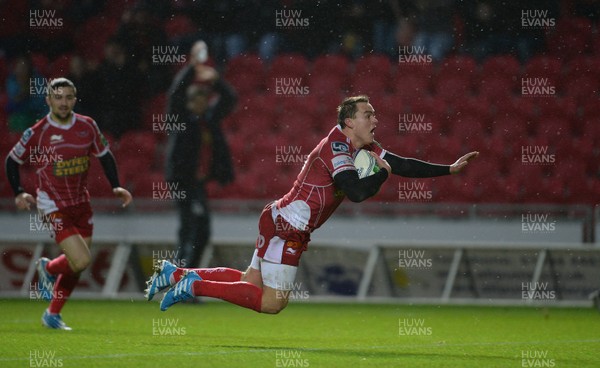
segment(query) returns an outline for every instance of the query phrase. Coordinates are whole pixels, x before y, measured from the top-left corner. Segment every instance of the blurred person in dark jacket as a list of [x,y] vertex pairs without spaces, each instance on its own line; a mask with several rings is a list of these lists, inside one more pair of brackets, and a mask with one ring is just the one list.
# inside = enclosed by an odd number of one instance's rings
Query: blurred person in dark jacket
[[[215,180],[222,185],[232,182],[234,177],[232,163],[227,142],[220,126],[221,121],[234,109],[237,98],[234,89],[221,78],[215,69],[205,64],[208,57],[207,45],[202,41],[197,41],[192,48],[190,61],[176,76],[169,90],[167,113],[186,123],[184,127],[174,131],[169,136],[167,150],[166,179],[170,186],[182,194],[178,203],[180,222],[178,248],[176,255],[180,264],[189,267],[197,266],[204,249],[210,238],[210,218],[205,183],[210,180]],[[210,144],[210,150],[203,149],[206,143]],[[205,156],[208,150],[210,160]]]

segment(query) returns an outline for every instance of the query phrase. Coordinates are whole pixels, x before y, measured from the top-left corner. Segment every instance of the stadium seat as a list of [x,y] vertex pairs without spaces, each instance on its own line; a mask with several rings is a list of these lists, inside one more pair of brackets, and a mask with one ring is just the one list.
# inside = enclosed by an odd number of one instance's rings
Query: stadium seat
[[145,198],[155,198],[155,200],[161,200],[158,198],[167,198],[163,193],[162,197],[161,195],[164,190],[160,188],[166,188],[163,183],[165,183],[164,173],[156,171],[150,171],[140,175],[131,176],[128,186],[131,190],[133,196]]
[[351,81],[349,85],[349,92],[353,95],[358,95],[362,94],[367,95],[372,99],[376,100],[382,98],[388,91],[387,86],[390,81],[378,78],[371,78],[366,76],[361,78],[356,78]]
[[307,76],[309,72],[309,63],[304,55],[297,53],[284,53],[276,56],[273,60],[268,71],[267,82],[267,86],[275,86],[275,78],[302,78],[302,85],[308,85]]
[[151,132],[130,131],[123,134],[120,138],[118,144],[118,149],[120,157],[120,160],[133,160],[137,162],[139,166],[137,167],[152,167],[155,161],[155,153],[157,141],[157,135]]
[[512,97],[516,91],[514,87],[515,83],[512,77],[508,77],[500,75],[491,75],[482,77],[477,85],[477,92],[483,97],[491,101],[495,101],[501,99]]
[[575,98],[578,102],[582,103],[588,100],[588,99],[600,96],[600,80],[596,75],[591,74],[586,76],[580,76],[572,79],[568,79],[565,83],[563,87],[566,95]]
[[484,60],[481,66],[480,78],[485,78],[491,76],[503,77],[506,79],[513,80],[516,84],[521,73],[521,65],[515,56],[509,55],[495,55],[497,56],[492,56]]
[[51,62],[48,69],[49,71],[49,78],[54,78],[69,75],[70,73],[70,65],[72,54],[64,54],[59,56]]
[[[142,108],[142,128],[149,131],[153,131],[153,127],[155,122],[160,121],[162,115],[163,119],[167,111],[167,99],[168,97],[166,93],[161,93],[144,102]],[[180,123],[184,117],[177,117],[177,122]]]
[[537,114],[537,108],[535,100],[536,99],[524,97],[515,97],[511,98],[501,99],[489,102],[493,105],[494,116],[517,116],[528,121],[536,120]]
[[368,54],[357,59],[355,63],[352,81],[376,80],[376,88],[383,88],[383,92],[384,92],[391,87],[390,83],[392,75],[392,66],[388,57],[383,55],[375,54]]
[[346,82],[342,79],[335,75],[313,74],[309,80],[309,94],[321,97],[329,95],[337,95],[341,90],[345,90],[347,86]]
[[471,56],[465,55],[452,55],[442,61],[439,66],[437,77],[438,82],[449,77],[460,77],[468,82],[469,90],[472,87],[478,76],[478,66],[475,60]]
[[233,58],[226,64],[225,77],[235,88],[239,95],[244,96],[263,91],[265,74],[263,62],[258,56],[251,54],[247,55],[241,55]]
[[600,78],[600,58],[587,55],[579,55],[570,60],[563,68],[562,86],[568,81],[583,77],[593,76],[594,80]]
[[396,78],[398,82],[401,78],[409,76],[418,76],[424,78],[429,78],[430,80],[434,80],[437,72],[434,63],[430,63],[410,64],[402,63],[398,63],[396,70]]
[[188,16],[184,14],[178,14],[170,17],[165,21],[164,28],[166,34],[168,38],[172,43],[176,42],[180,38],[186,37],[196,32],[196,28],[194,24]]
[[485,129],[486,133],[491,133],[491,128],[490,124],[491,120],[491,115],[488,101],[484,96],[478,95],[473,96],[467,96],[464,98],[454,101],[450,109],[454,117],[455,116],[470,116],[480,121],[481,126]]
[[[119,17],[108,17],[104,15],[98,15],[88,19],[78,32],[75,33],[74,38],[75,44],[79,54],[88,60],[92,60],[99,63],[103,58],[105,45],[110,37],[114,35],[119,25]],[[119,1],[111,2],[111,6],[119,3]],[[119,9],[122,12],[124,8]],[[90,37],[90,35],[94,35],[94,37]]]
[[514,139],[526,139],[529,135],[529,126],[531,123],[519,115],[513,114],[497,114],[493,119],[491,124],[494,135],[505,135],[513,138]]
[[468,76],[456,75],[444,75],[439,77],[434,86],[435,96],[443,99],[449,102],[453,102],[472,95],[471,82]]
[[540,99],[537,104],[539,112],[538,113],[540,118],[555,117],[559,117],[570,121],[576,118],[577,114],[578,106],[577,102],[574,97],[569,95],[562,97],[556,97]]
[[318,77],[331,76],[340,82],[343,88],[348,81],[350,64],[348,58],[342,55],[332,54],[318,55],[312,64],[311,73],[311,77]]
[[431,94],[431,90],[430,86],[431,82],[431,76],[414,74],[416,75],[403,75],[397,74],[395,79],[394,88],[396,96],[403,98],[413,98],[429,96]]
[[485,123],[473,116],[465,115],[450,115],[449,118],[450,137],[467,147],[476,147],[480,144],[479,142],[487,135],[486,133],[487,127]]
[[562,59],[556,56],[547,56],[539,55],[531,58],[525,65],[521,80],[522,84],[525,78],[539,78],[547,80],[549,86],[558,87],[561,80],[562,63]]
[[569,121],[565,119],[560,117],[556,117],[546,116],[538,122],[537,126],[536,135],[539,136],[545,136],[553,143],[561,139],[571,139],[572,135],[571,134]]
[[33,66],[36,71],[40,73],[43,77],[48,77],[49,75],[49,67],[50,61],[49,61],[47,56],[41,53],[34,52],[36,53],[31,53],[31,61]]

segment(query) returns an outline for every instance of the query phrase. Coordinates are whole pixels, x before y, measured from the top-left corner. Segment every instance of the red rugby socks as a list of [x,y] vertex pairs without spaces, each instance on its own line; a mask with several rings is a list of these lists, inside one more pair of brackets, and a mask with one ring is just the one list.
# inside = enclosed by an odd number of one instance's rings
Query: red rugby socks
[[183,276],[185,271],[193,271],[204,280],[226,282],[235,282],[240,281],[243,273],[239,270],[223,267],[219,267],[215,268],[207,268],[187,269],[179,268],[174,272],[172,276],[171,284],[177,283]]
[[63,254],[58,257],[53,259],[47,264],[46,269],[51,275],[55,275],[72,273],[72,270],[69,265],[67,257]]
[[224,300],[234,304],[260,312],[261,311],[262,297],[263,290],[256,285],[246,282],[239,281],[235,282],[224,282],[204,280],[196,281],[192,284],[192,291],[195,296],[204,296],[216,298]]
[[60,313],[61,310],[73,291],[77,284],[79,279],[80,273],[74,274],[71,270],[70,273],[62,273],[57,277],[54,288],[51,302],[48,309],[49,313],[56,314]]

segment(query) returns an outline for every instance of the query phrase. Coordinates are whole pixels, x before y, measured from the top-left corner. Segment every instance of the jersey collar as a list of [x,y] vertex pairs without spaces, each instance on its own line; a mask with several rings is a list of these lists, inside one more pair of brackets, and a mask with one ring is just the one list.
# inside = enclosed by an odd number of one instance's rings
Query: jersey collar
[[71,121],[67,124],[61,124],[53,120],[50,113],[48,113],[47,118],[48,122],[53,126],[60,129],[67,130],[71,128],[74,125],[75,121],[75,114],[73,111]]

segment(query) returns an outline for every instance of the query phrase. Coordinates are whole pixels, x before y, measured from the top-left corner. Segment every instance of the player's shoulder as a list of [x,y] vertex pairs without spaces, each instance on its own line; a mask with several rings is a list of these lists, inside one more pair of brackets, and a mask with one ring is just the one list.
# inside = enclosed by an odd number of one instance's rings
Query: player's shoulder
[[352,151],[352,148],[348,139],[336,126],[330,132],[326,138],[322,141],[321,152],[321,156],[336,156],[341,154],[346,155],[351,155]]
[[38,135],[45,129],[49,126],[49,121],[46,115],[35,123],[35,124],[28,128],[22,133],[21,138],[20,140],[22,144],[26,144],[33,136]]
[[74,118],[76,123],[82,123],[90,125],[95,124],[95,123],[94,119],[88,116],[76,113],[74,113]]

